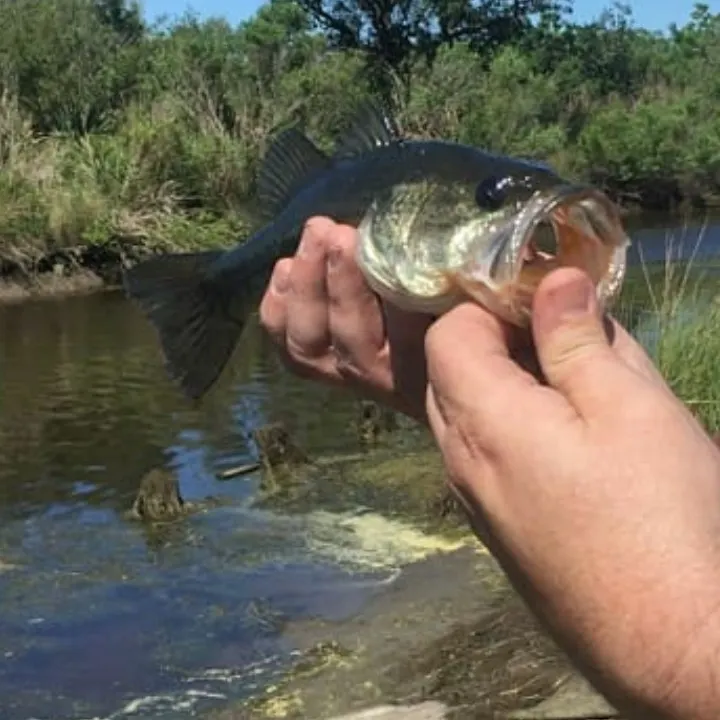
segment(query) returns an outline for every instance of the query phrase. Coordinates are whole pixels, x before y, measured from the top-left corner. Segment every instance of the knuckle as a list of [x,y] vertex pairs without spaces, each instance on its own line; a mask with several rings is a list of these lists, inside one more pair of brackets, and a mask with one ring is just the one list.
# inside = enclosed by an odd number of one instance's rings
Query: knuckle
[[[282,295],[290,286],[292,278],[292,273],[294,262],[292,258],[281,258],[274,265],[268,286],[268,291],[278,295]],[[268,292],[265,295],[267,298]]]
[[366,385],[369,381],[368,373],[351,358],[341,356],[335,359],[335,366],[338,374],[347,381],[357,384]]
[[304,378],[310,377],[315,373],[314,361],[295,346],[292,342],[286,341],[280,348],[280,359],[285,368],[297,375]]
[[273,277],[282,278],[289,277],[293,266],[293,259],[289,257],[285,257],[277,260],[274,266],[273,273]]
[[263,299],[259,307],[258,313],[260,325],[273,336],[278,329],[276,324],[274,322],[274,318],[266,300],[267,299]]
[[304,364],[316,364],[328,351],[327,343],[325,339],[320,337],[316,338],[299,340],[289,332],[286,337],[285,345],[287,353],[291,357],[297,362]]
[[378,365],[349,354],[345,354],[334,352],[334,364],[337,375],[347,384],[364,391],[371,390],[380,390],[384,392],[392,391],[392,381]]
[[280,354],[281,362],[287,370],[296,376],[302,379],[333,384],[337,383],[338,376],[332,363],[328,362],[329,358],[327,355],[315,358],[304,355],[296,355],[286,349],[286,347],[281,350]]
[[337,225],[333,237],[331,251],[341,257],[346,258],[353,258],[357,237],[356,229],[346,225]]
[[329,249],[328,255],[330,262],[329,270],[331,275],[347,275],[349,270],[352,270],[354,259],[353,249],[344,241],[336,237],[332,242]]
[[570,375],[584,378],[588,375],[592,376],[598,366],[608,360],[611,352],[608,346],[599,339],[593,328],[578,325],[570,332],[556,332],[547,339],[545,346],[541,348],[541,362],[546,373],[556,376],[563,376]]
[[314,216],[307,219],[304,224],[301,239],[302,243],[312,242],[322,244],[328,237],[332,235],[333,231],[336,226],[334,222],[331,218],[324,216]]

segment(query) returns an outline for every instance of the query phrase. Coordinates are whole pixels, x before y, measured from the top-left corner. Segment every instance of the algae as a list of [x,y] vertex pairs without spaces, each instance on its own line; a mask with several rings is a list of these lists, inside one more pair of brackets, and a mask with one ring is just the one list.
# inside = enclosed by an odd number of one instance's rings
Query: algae
[[215,720],[261,720],[272,716],[276,698],[293,698],[292,707],[284,706],[288,720],[321,720],[379,705],[397,704],[410,705],[429,701],[446,705],[448,720],[478,720],[502,717],[512,712],[533,707],[552,696],[563,681],[576,674],[567,657],[546,634],[508,584],[498,565],[478,543],[451,553],[433,555],[404,568],[395,582],[372,600],[360,614],[344,622],[310,621],[288,623],[283,634],[301,650],[300,658],[282,680],[261,696],[210,715]]
[[440,453],[434,448],[403,449],[400,453],[395,447],[378,447],[365,453],[333,458],[319,458],[311,463],[282,474],[275,472],[270,480],[262,479],[259,493],[253,503],[257,507],[290,514],[309,514],[319,507],[331,513],[370,512],[380,514],[388,518],[405,520],[428,532],[457,534],[466,530],[466,520],[451,500],[446,484],[444,467]]

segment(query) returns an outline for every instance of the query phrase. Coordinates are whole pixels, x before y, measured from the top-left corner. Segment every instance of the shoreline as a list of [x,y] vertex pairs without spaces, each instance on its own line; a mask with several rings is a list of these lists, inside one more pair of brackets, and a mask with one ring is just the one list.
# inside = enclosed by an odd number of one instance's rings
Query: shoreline
[[118,282],[108,282],[95,272],[87,269],[81,269],[69,275],[60,275],[52,273],[42,273],[23,281],[14,281],[0,278],[0,307],[20,304],[25,302],[59,300],[79,296],[87,296],[103,292],[109,292],[121,290],[123,286]]
[[34,259],[31,267],[24,267],[21,263],[7,260],[0,255],[0,307],[29,301],[58,300],[70,297],[122,290],[122,274],[125,268],[155,254],[151,249],[129,240],[83,245],[70,245],[52,250]]
[[[340,720],[347,715],[385,706],[422,706],[425,702],[444,709],[441,717],[451,720],[489,720],[500,717],[555,718],[561,717],[590,718],[619,716],[613,709],[597,715],[598,707],[606,707],[604,699],[585,681],[562,650],[547,635],[506,580],[498,565],[481,544],[471,538],[465,546],[449,552],[440,552],[405,566],[393,584],[378,591],[355,616],[336,622],[309,619],[287,623],[282,636],[301,653],[301,660],[278,682],[248,701],[232,702],[203,716],[207,720],[267,720],[281,716],[286,720]],[[540,704],[548,704],[567,683],[582,686],[572,699],[564,698],[565,710],[572,709],[571,715],[555,715],[547,708],[539,715]],[[390,718],[406,717],[399,711]]]
[[[34,270],[24,269],[0,256],[0,307],[29,301],[50,300],[122,290],[122,273],[125,268],[163,251],[161,247],[153,248],[131,241],[125,242],[110,242],[101,244],[69,246],[54,250],[34,261]],[[632,204],[619,204],[623,220],[632,220],[644,214],[651,218],[656,214],[653,210]],[[696,215],[676,211],[662,216],[681,225]],[[706,218],[715,216],[713,211],[720,211],[720,203],[705,208]]]

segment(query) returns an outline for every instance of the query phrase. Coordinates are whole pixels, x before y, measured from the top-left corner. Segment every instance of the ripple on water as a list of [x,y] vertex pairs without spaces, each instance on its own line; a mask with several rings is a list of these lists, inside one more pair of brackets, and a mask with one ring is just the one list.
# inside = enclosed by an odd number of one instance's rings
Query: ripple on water
[[[51,706],[53,718],[102,717],[114,718],[135,713],[147,717],[180,717],[227,698],[239,699],[272,680],[292,655],[282,636],[283,620],[313,617],[340,619],[358,611],[365,599],[394,578],[396,573],[368,560],[367,546],[353,559],[346,539],[345,558],[333,557],[329,540],[335,522],[337,533],[349,535],[349,518],[325,516],[314,520],[228,506],[168,528],[158,537],[150,538],[139,524],[119,521],[111,510],[66,505],[53,507],[53,512],[8,523],[0,531],[0,547],[10,550],[17,569],[0,576],[0,636],[6,655],[0,671],[0,694],[14,698],[8,719],[47,716]],[[358,548],[369,542],[356,532]]]
[[[320,509],[308,515],[283,516],[247,507],[257,488],[257,474],[220,482],[215,471],[255,459],[251,430],[267,422],[283,421],[312,455],[356,449],[351,423],[355,410],[343,394],[291,377],[268,349],[263,335],[250,328],[231,367],[200,404],[190,403],[167,378],[154,332],[137,310],[113,293],[52,303],[27,303],[0,310],[0,394],[0,649],[0,695],[3,699],[3,720],[149,717],[157,720],[190,718],[202,708],[242,697],[274,681],[294,652],[283,637],[283,622],[312,617],[339,619],[355,613],[369,597],[392,583],[402,565],[446,547],[408,527],[370,513],[333,514]],[[232,504],[155,530],[123,519],[144,473],[157,465],[175,469],[187,499],[221,494]]]

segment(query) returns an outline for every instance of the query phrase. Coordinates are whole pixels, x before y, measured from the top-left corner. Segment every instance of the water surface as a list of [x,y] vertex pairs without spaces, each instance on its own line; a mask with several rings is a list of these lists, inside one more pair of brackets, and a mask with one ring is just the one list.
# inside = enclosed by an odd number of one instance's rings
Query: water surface
[[[5,720],[146,717],[184,718],[244,696],[271,682],[294,652],[282,635],[283,620],[318,616],[336,618],[354,614],[393,572],[343,563],[314,538],[337,534],[332,514],[286,516],[252,506],[258,487],[257,473],[225,482],[216,478],[216,471],[256,459],[250,430],[270,421],[284,421],[312,455],[360,450],[352,425],[357,408],[345,394],[294,378],[281,367],[260,331],[251,327],[245,337],[245,352],[235,356],[231,369],[199,406],[189,403],[166,378],[154,333],[139,313],[116,292],[54,301],[34,302],[0,308],[0,651],[0,713]],[[186,499],[222,494],[230,504],[154,533],[124,518],[143,474],[157,465],[176,470]],[[703,237],[695,259],[712,272],[720,249],[720,226],[697,223],[674,229],[674,253],[687,257]],[[659,263],[666,257],[667,220],[633,224],[632,262]]]

